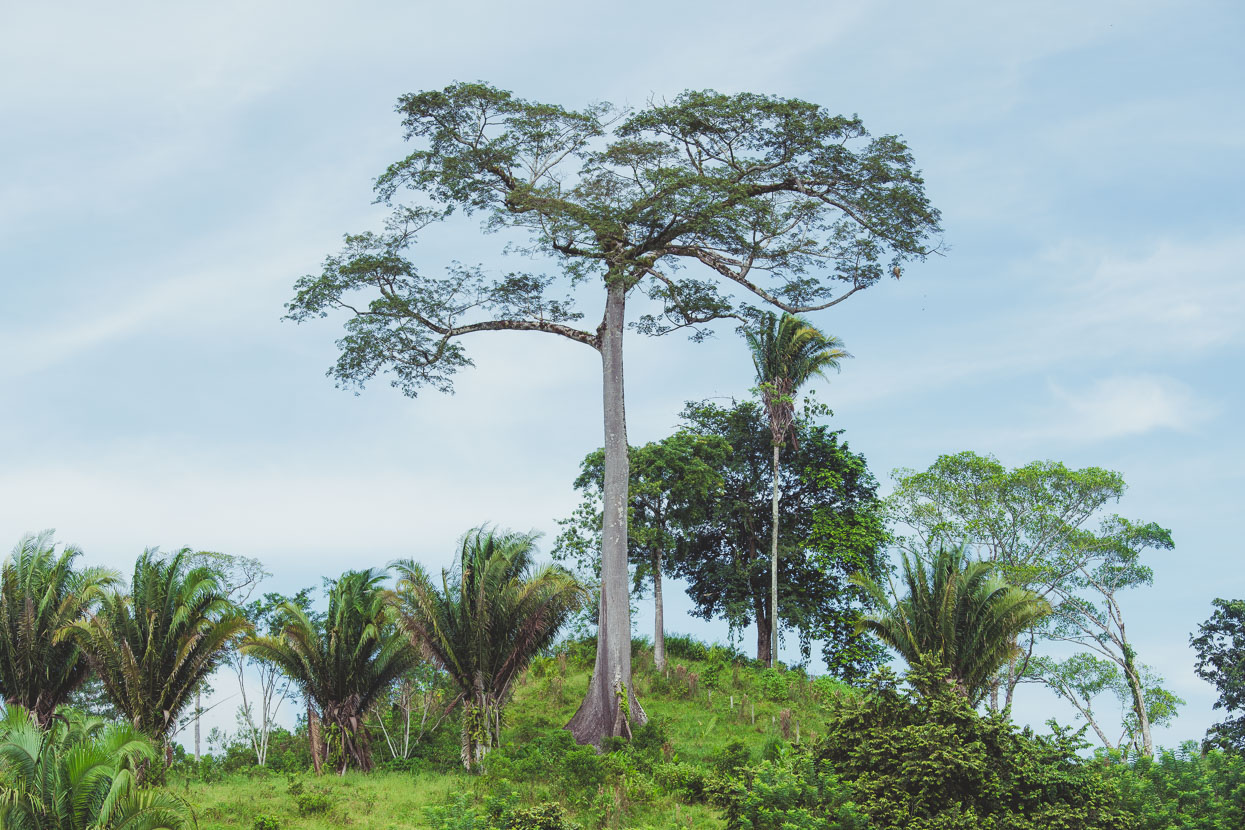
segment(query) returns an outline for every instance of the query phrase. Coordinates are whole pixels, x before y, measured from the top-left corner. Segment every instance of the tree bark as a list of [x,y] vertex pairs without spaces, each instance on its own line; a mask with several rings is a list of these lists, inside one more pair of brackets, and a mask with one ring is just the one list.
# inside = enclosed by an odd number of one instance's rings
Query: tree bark
[[323,745],[320,726],[320,720],[309,697],[307,701],[308,731],[309,743],[315,772],[317,776],[322,774],[323,754]]
[[1127,643],[1121,635],[1122,647],[1124,658],[1124,674],[1133,698],[1133,710],[1137,717],[1142,741],[1142,751],[1146,757],[1152,758],[1154,754],[1151,729],[1144,697],[1144,692],[1139,674],[1134,661],[1131,647]]
[[200,721],[201,705],[200,690],[196,688],[195,697],[194,738],[194,754],[196,765],[200,762]]
[[664,636],[664,613],[662,579],[661,569],[662,565],[662,553],[660,545],[654,553],[653,562],[653,571],[655,610],[654,655],[655,669],[659,672],[664,671],[666,664],[666,658]]
[[578,743],[600,747],[607,736],[631,735],[631,723],[642,724],[647,718],[634,694],[631,673],[631,642],[629,593],[627,519],[629,466],[625,416],[622,345],[625,307],[626,282],[620,274],[610,274],[605,312],[599,335],[603,372],[604,442],[603,522],[601,560],[601,589],[597,649],[594,670],[584,701],[567,726]]
[[766,664],[772,667],[778,652],[778,629],[776,612],[778,607],[778,559],[779,521],[779,472],[780,444],[773,444],[773,454],[772,527],[771,566],[770,607],[773,613],[770,629],[770,645],[769,654]]
[[770,619],[765,607],[765,597],[759,594],[754,596],[755,615],[757,630],[757,661],[770,666],[771,654]]

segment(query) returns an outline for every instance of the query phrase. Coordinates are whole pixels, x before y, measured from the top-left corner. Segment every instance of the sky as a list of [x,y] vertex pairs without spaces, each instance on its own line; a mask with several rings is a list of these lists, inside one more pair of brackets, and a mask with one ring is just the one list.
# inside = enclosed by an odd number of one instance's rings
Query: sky
[[[653,3],[537,2],[481,2],[9,4],[0,37],[0,550],[45,527],[86,552],[83,560],[128,571],[144,547],[188,547],[258,557],[273,574],[265,589],[290,591],[348,569],[412,556],[435,568],[448,565],[459,535],[482,522],[545,533],[545,550],[578,499],[571,485],[583,455],[601,445],[600,369],[596,353],[541,334],[487,334],[467,344],[476,365],[456,378],[456,394],[404,397],[381,380],[354,396],[326,379],[341,321],[282,322],[295,279],[316,269],[346,233],[378,228],[385,214],[373,201],[373,179],[408,151],[394,107],[399,95],[478,78],[530,99],[580,108],[598,100],[635,108],[691,88],[797,97],[861,118],[872,133],[903,135],[943,216],[945,251],[813,318],[855,356],[816,393],[888,491],[893,468],[925,469],[941,454],[974,449],[1015,467],[1041,458],[1120,471],[1130,487],[1117,512],[1171,528],[1176,550],[1149,556],[1156,580],[1125,599],[1129,638],[1186,704],[1174,724],[1155,733],[1162,746],[1199,738],[1216,719],[1214,688],[1195,677],[1188,635],[1210,614],[1213,597],[1245,597],[1238,523],[1245,490],[1242,360],[1245,355],[1245,105],[1245,13],[1237,2]],[[707,343],[629,336],[626,351],[629,440],[636,445],[670,434],[685,400],[744,398],[754,382],[745,346],[728,325]],[[448,224],[420,242],[418,265],[434,269],[456,260],[498,271],[512,266],[472,220]],[[725,641],[725,624],[689,617],[690,601],[668,588],[667,629]],[[1028,723],[1073,716],[1039,688],[1022,690],[1015,716]],[[209,723],[232,729],[236,692],[222,676]],[[636,631],[649,632],[652,603],[640,601]]]

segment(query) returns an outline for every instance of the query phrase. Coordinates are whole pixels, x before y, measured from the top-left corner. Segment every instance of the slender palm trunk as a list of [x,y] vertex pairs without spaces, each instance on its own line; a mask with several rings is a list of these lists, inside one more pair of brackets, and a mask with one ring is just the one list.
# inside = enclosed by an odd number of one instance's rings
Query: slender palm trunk
[[196,688],[195,697],[194,736],[194,754],[196,765],[200,762],[200,727],[201,701],[201,692]]
[[662,578],[661,570],[662,564],[662,552],[659,546],[654,553],[652,566],[653,570],[655,609],[654,656],[655,669],[659,672],[664,671],[666,664],[666,658],[664,636],[664,612]]
[[778,647],[778,562],[779,518],[779,478],[780,444],[774,444],[773,453],[772,528],[771,563],[770,605],[771,614],[770,637],[771,638],[769,659],[767,665],[773,666],[777,658]]
[[579,743],[600,746],[605,737],[631,734],[631,723],[643,724],[647,718],[634,694],[631,675],[631,644],[628,563],[627,515],[629,472],[623,381],[623,339],[626,283],[621,275],[610,275],[605,314],[599,333],[603,372],[604,440],[605,445],[601,566],[601,587],[597,650],[594,671],[584,701],[567,726]]

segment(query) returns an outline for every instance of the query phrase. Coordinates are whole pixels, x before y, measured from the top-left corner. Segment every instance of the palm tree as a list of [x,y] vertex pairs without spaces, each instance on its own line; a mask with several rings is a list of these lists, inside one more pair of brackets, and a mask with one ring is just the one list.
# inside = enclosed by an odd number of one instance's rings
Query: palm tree
[[8,705],[28,708],[42,726],[47,726],[55,711],[86,678],[89,668],[77,644],[71,641],[55,642],[55,635],[64,627],[82,618],[100,600],[103,589],[118,581],[115,572],[96,567],[75,571],[72,564],[82,553],[76,547],[66,546],[58,557],[50,530],[35,536],[29,534],[20,540],[0,569],[0,692]]
[[839,370],[841,360],[850,357],[839,338],[826,335],[800,317],[785,313],[780,317],[766,312],[756,330],[745,331],[745,339],[751,352],[761,397],[767,412],[773,443],[773,466],[770,616],[770,651],[766,664],[773,666],[778,650],[778,611],[779,469],[781,448],[789,439],[794,442],[795,393],[814,376],[823,376],[827,369]]
[[[462,761],[468,771],[476,767],[491,748],[499,745],[502,711],[513,691],[514,683],[541,649],[550,644],[561,626],[585,599],[585,589],[570,573],[557,566],[534,567],[535,534],[510,533],[478,528],[467,533],[462,541],[457,571],[442,571],[439,587],[420,565],[410,560],[399,562],[399,621],[414,641],[446,671],[459,690],[450,707],[463,704]],[[615,729],[627,729],[625,716]]]
[[274,664],[302,688],[304,696],[319,709],[319,717],[340,735],[344,749],[338,774],[343,774],[352,762],[365,773],[373,769],[370,745],[364,723],[364,716],[398,678],[416,665],[420,657],[394,623],[390,592],[380,586],[388,573],[384,568],[345,572],[330,589],[328,613],[322,624],[312,619],[303,608],[288,602],[282,606],[283,621],[278,635],[249,638],[243,645],[244,654]]
[[1051,606],[1034,592],[1008,584],[993,576],[994,563],[968,560],[966,545],[952,551],[941,549],[928,566],[903,554],[902,565],[908,596],[893,603],[878,583],[860,573],[852,579],[868,593],[882,611],[865,616],[857,625],[858,632],[868,631],[896,650],[912,667],[931,660],[947,672],[947,680],[975,706],[983,698],[996,672],[1014,654],[1017,635],[1051,612]]
[[147,549],[136,562],[129,594],[114,592],[104,594],[98,610],[68,627],[61,635],[77,642],[112,702],[135,727],[172,751],[168,742],[197,687],[224,661],[231,643],[249,627],[244,614],[226,596],[213,573],[207,567],[185,568],[189,548],[165,558],[155,549]]
[[152,741],[129,724],[112,724],[68,710],[47,728],[41,727],[33,712],[11,704],[0,721],[0,827],[13,830],[109,830],[114,827],[129,830],[180,830],[194,825],[189,805],[167,791],[140,788],[140,770],[154,762],[159,754]]

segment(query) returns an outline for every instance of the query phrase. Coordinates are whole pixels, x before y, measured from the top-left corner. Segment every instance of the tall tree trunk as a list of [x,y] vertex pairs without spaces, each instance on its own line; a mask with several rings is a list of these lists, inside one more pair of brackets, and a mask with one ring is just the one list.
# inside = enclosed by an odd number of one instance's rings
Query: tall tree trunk
[[623,381],[623,337],[626,283],[622,275],[610,274],[605,312],[599,335],[603,372],[604,439],[603,525],[601,559],[601,588],[597,648],[594,670],[584,701],[567,726],[578,743],[600,747],[605,737],[631,734],[630,722],[642,725],[647,718],[634,693],[631,675],[631,642],[629,594],[627,522],[629,467]]
[[1141,679],[1133,658],[1133,649],[1123,640],[1122,649],[1124,656],[1124,674],[1133,698],[1133,710],[1138,719],[1138,724],[1141,735],[1142,751],[1146,757],[1154,757],[1151,729]]
[[773,444],[773,454],[772,525],[771,566],[770,601],[771,616],[769,657],[765,663],[769,666],[773,666],[778,654],[778,628],[777,619],[778,597],[778,551],[779,529],[779,472],[780,444]]
[[656,670],[660,672],[665,671],[666,659],[664,632],[664,612],[662,578],[662,552],[659,545],[653,556],[653,571],[655,611],[654,652],[654,662]]
[[309,744],[315,772],[317,776],[322,774],[323,754],[323,745],[320,720],[312,702],[310,698],[307,699],[308,731]]
[[754,595],[754,606],[757,631],[757,661],[766,665],[770,664],[771,653],[770,620],[766,607],[766,597],[759,593]]

